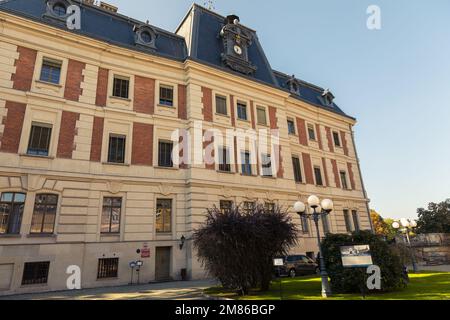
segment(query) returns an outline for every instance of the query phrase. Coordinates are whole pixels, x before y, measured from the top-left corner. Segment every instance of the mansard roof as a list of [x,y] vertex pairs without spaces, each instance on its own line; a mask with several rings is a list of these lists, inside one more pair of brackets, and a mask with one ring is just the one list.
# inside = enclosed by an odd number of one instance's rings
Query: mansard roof
[[[179,61],[184,61],[188,59],[261,83],[289,92],[293,98],[307,102],[317,107],[351,118],[347,115],[332,101],[333,95],[329,91],[296,78],[272,69],[255,31],[239,23],[235,24],[243,36],[250,39],[246,48],[247,62],[250,72],[244,72],[240,69],[232,68],[224,57],[226,45],[222,31],[227,24],[233,24],[228,18],[195,4],[191,8],[175,33],[167,31],[157,27],[96,6],[79,0],[7,0],[0,3],[0,10],[8,12],[29,19],[112,44],[130,49]],[[80,30],[69,31],[63,23],[47,18],[47,1],[61,1],[78,5],[81,10],[82,21]],[[136,39],[136,29],[143,28],[151,31],[152,36],[156,36],[155,46],[141,46]],[[189,30],[189,40],[182,37],[179,33],[187,22]],[[331,101],[324,98],[332,96]],[[238,17],[232,15],[233,19]]]

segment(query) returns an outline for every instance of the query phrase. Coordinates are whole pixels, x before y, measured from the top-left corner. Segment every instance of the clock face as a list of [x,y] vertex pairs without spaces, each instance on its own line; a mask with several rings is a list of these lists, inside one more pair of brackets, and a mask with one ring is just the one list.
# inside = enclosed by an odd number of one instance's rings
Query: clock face
[[239,55],[243,54],[242,53],[242,48],[240,46],[236,45],[235,44],[234,49],[235,53]]

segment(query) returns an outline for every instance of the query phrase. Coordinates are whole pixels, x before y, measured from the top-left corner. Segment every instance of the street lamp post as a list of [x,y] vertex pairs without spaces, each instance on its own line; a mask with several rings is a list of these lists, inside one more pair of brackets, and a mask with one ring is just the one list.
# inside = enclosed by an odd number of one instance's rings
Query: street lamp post
[[393,228],[401,231],[405,233],[412,261],[413,267],[413,272],[417,274],[418,270],[415,257],[410,240],[409,233],[413,228],[417,227],[417,223],[415,220],[401,219],[400,222],[394,222],[392,225]]
[[320,269],[322,289],[322,297],[327,298],[332,294],[328,280],[328,274],[326,270],[325,262],[322,251],[321,244],[321,239],[319,227],[319,220],[324,217],[330,214],[333,210],[334,206],[332,201],[328,199],[323,200],[321,203],[318,197],[313,195],[308,198],[308,203],[309,207],[313,209],[313,213],[309,213],[305,204],[299,201],[294,204],[294,210],[301,218],[305,217],[310,219],[314,221],[316,228],[317,238],[319,250]]

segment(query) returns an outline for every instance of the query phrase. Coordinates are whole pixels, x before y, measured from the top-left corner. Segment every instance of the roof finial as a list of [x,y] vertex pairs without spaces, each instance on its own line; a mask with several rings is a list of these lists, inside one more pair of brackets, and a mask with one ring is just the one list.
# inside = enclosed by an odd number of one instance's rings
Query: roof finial
[[204,2],[204,6],[207,7],[208,10],[214,10],[215,8],[214,1],[212,0],[208,0]]

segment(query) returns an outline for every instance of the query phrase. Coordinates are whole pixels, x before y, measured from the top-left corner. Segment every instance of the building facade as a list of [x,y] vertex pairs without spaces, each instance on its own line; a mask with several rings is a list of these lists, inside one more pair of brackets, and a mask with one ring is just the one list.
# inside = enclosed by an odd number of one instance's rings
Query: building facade
[[[197,260],[190,238],[193,232],[204,220],[206,208],[216,206],[224,210],[237,203],[248,207],[258,202],[271,206],[276,204],[289,209],[295,201],[313,194],[334,200],[335,210],[321,225],[321,232],[344,233],[359,229],[371,229],[367,198],[361,176],[353,136],[355,119],[345,114],[335,103],[331,92],[272,69],[254,31],[241,24],[237,16],[224,17],[194,4],[176,31],[170,32],[118,14],[116,8],[107,4],[95,5],[93,1],[57,0],[16,0],[0,2],[0,295],[38,291],[67,289],[67,280],[77,266],[81,272],[82,288],[128,284],[131,280],[130,262],[140,260],[144,263],[139,272],[140,282],[187,278],[198,279],[207,276]],[[276,143],[264,154],[250,142],[238,143],[239,135],[222,143],[210,133],[215,132],[257,132],[267,130],[276,133]],[[293,252],[315,254],[317,250],[314,230],[308,221],[302,221],[292,212],[293,220],[301,226],[299,245]],[[182,141],[189,141],[200,133],[201,138],[189,148],[179,149]],[[203,159],[209,147],[214,161],[192,161]]]

